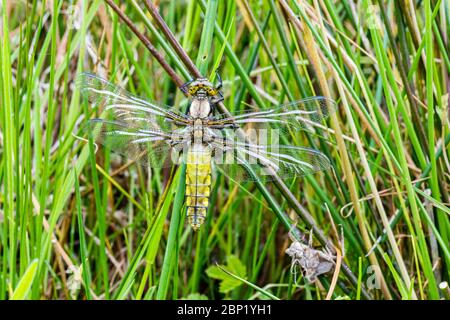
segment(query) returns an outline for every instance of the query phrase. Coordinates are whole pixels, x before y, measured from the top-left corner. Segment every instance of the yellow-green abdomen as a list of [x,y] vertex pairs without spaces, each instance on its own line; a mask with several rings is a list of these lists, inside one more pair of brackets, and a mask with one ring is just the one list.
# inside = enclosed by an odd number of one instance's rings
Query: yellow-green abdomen
[[211,150],[206,146],[200,143],[195,143],[190,148],[187,154],[186,181],[186,197],[187,215],[188,221],[194,230],[196,230],[204,223],[206,216],[209,203],[211,180]]

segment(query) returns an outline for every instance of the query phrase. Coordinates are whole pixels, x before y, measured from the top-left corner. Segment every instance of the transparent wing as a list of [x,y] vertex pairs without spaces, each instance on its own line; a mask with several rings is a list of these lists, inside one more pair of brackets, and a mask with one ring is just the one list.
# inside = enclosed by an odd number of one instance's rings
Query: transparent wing
[[[215,163],[218,169],[235,181],[260,180],[270,181],[274,180],[274,172],[282,179],[288,179],[311,174],[319,171],[328,169],[331,165],[327,157],[322,153],[314,149],[282,145],[281,142],[290,137],[290,131],[301,130],[315,125],[319,125],[322,120],[337,109],[336,103],[332,99],[318,96],[308,98],[277,106],[262,111],[237,113],[230,116],[220,115],[210,120],[208,124],[207,134],[214,138],[211,144],[214,154]],[[240,133],[236,130],[238,127],[244,130]]]
[[133,95],[124,89],[111,83],[104,79],[93,74],[87,73],[83,73],[76,79],[76,84],[80,89],[82,94],[90,103],[92,107],[102,111],[108,111],[110,116],[122,122],[131,123],[135,126],[150,129],[170,129],[171,124],[182,125],[189,125],[186,115],[183,114],[170,107],[150,101],[144,99]]
[[115,153],[121,156],[125,160],[132,161],[144,166],[150,166],[154,168],[169,167],[174,164],[178,163],[179,154],[184,144],[184,137],[182,132],[169,134],[162,131],[137,129],[127,124],[117,121],[101,119],[91,119],[82,131],[86,136],[91,133],[96,142],[108,147]]
[[93,74],[83,73],[77,80],[77,84],[80,88],[83,96],[90,101],[92,107],[102,111],[101,118],[91,119],[82,129],[82,134],[86,135],[91,133],[96,142],[108,147],[114,152],[120,155],[125,159],[134,161],[145,166],[160,167],[166,167],[172,165],[173,153],[177,153],[176,146],[183,143],[183,130],[190,126],[184,115],[166,107],[134,96],[125,90]]
[[290,179],[296,177],[307,175],[330,168],[331,164],[328,158],[322,153],[316,150],[310,148],[281,145],[260,145],[236,141],[236,142],[226,139],[215,139],[210,145],[213,151],[213,157],[215,166],[226,175],[236,182],[257,180],[272,181],[275,179],[275,174],[282,179]]
[[318,96],[299,100],[286,104],[273,107],[266,110],[251,112],[242,112],[231,115],[233,116],[220,115],[211,120],[208,124],[211,128],[231,127],[234,125],[242,125],[250,124],[254,127],[263,128],[269,128],[290,127],[294,129],[303,129],[318,124],[331,113],[335,112],[337,105],[335,101],[329,98]]

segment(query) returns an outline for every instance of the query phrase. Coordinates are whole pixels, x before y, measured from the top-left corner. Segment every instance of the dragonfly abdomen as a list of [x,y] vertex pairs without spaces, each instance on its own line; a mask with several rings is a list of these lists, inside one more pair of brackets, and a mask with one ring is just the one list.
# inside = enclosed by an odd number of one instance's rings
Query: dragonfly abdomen
[[197,230],[204,222],[207,214],[211,185],[211,150],[206,146],[200,143],[195,143],[188,151],[187,155],[186,180],[186,197],[187,215],[188,221],[194,230]]

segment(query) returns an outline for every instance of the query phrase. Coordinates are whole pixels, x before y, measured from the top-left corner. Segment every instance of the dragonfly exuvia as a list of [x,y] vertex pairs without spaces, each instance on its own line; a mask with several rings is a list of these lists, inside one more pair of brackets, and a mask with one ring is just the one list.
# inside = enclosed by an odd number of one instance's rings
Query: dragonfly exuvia
[[165,106],[133,95],[121,88],[93,74],[83,73],[78,80],[82,94],[89,99],[90,103],[102,113],[101,118],[91,119],[87,127],[99,143],[108,146],[115,152],[130,160],[154,168],[166,167],[182,163],[186,164],[186,202],[188,222],[195,231],[204,223],[208,210],[212,179],[213,165],[235,182],[258,179],[269,181],[275,178],[286,179],[313,173],[330,167],[330,162],[324,154],[314,149],[281,144],[292,139],[298,130],[317,124],[336,108],[335,101],[325,97],[312,97],[273,107],[265,110],[240,112],[233,114],[218,114],[217,105],[222,99],[220,78],[217,86],[202,78],[188,82],[181,88],[190,100],[186,113],[180,112],[178,108]]

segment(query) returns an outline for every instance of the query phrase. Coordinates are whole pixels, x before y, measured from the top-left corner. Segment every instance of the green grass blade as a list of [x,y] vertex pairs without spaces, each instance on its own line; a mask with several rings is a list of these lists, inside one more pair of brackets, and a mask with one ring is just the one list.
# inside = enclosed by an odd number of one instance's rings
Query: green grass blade
[[33,282],[34,281],[37,269],[38,262],[37,258],[31,262],[31,263],[26,270],[22,277],[19,281],[16,288],[15,289],[11,298],[11,300],[22,300],[27,299],[29,293]]

